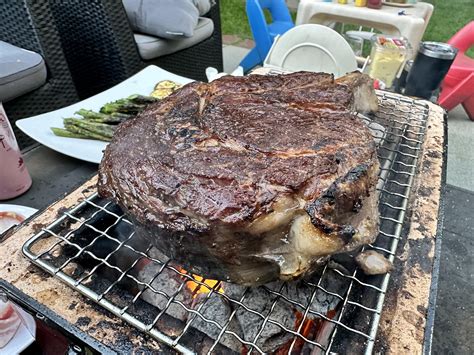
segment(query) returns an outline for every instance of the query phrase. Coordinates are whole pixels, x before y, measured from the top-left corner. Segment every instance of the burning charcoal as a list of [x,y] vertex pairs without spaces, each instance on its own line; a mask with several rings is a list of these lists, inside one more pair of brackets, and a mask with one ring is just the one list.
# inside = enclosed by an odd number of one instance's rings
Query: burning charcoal
[[[224,297],[216,293],[212,294],[208,299],[206,293],[201,293],[196,296],[195,301],[195,310],[203,302],[205,302],[200,311],[201,314],[208,319],[214,321],[224,327],[231,314],[231,309]],[[204,320],[200,317],[196,316],[192,323],[192,326],[197,329],[206,334],[213,339],[217,339],[221,329],[215,325]],[[220,340],[220,343],[230,349],[240,353],[242,352],[242,343],[237,338],[230,334],[224,334]],[[234,317],[226,329],[235,333],[242,338],[243,334],[240,325]]]
[[[289,340],[291,336],[280,327],[274,324],[267,323],[264,327],[257,339],[256,343],[264,352],[272,352]],[[245,340],[253,342],[263,325],[264,319],[260,316],[248,311],[244,308],[235,304],[231,305],[238,310],[236,312],[236,317],[242,328]],[[270,312],[275,296],[271,295],[265,288],[248,288],[247,295],[243,302],[246,306],[259,313],[265,316]],[[294,328],[296,318],[292,308],[285,303],[278,301],[272,311],[269,318],[291,329]],[[241,286],[226,283],[223,287],[227,295],[232,298],[238,300],[243,295],[245,288]],[[281,282],[268,285],[272,289]]]
[[[299,330],[304,337],[318,342],[325,348],[334,329],[334,323],[322,319],[317,314],[321,314],[330,319],[336,316],[341,299],[315,286],[317,284],[329,291],[344,296],[347,290],[346,280],[332,269],[327,268],[324,274],[315,274],[304,281],[296,282],[286,282],[276,281],[257,288],[248,288],[244,286],[223,282],[219,287],[214,280],[207,280],[195,275],[196,282],[189,280],[183,280],[181,276],[166,267],[152,282],[153,287],[171,296],[185,282],[184,286],[175,298],[190,309],[199,310],[207,321],[196,315],[191,324],[192,328],[208,336],[212,342],[216,340],[234,310],[235,314],[226,329],[233,332],[246,341],[253,342],[265,353],[288,352],[292,343],[294,352],[308,354],[315,351],[314,346],[306,343],[300,338],[296,338],[285,329]],[[223,334],[218,343],[233,352],[241,353],[247,348],[232,334]],[[182,322],[188,322],[193,314],[173,302],[166,310],[167,314]],[[160,309],[166,306],[168,299],[147,289],[142,296],[144,300]],[[160,266],[152,261],[139,272],[138,279],[150,283]],[[158,250],[151,250],[149,254],[159,260],[167,260]],[[240,305],[240,301],[245,293],[243,304],[258,314],[249,311]],[[312,298],[310,309],[303,321],[304,313]],[[175,268],[186,274],[179,266],[172,264]],[[228,301],[220,292],[224,294],[233,301]],[[214,294],[208,294],[213,287]],[[285,298],[294,301],[289,303]],[[263,319],[268,318],[265,324]],[[213,321],[221,326],[216,326]]]
[[170,259],[166,256],[156,248],[152,247],[147,253],[149,257],[156,259],[164,263],[168,261]]
[[[266,352],[270,352],[274,351],[287,342],[292,338],[292,335],[282,328],[272,323],[267,323],[261,334],[257,344],[261,346],[262,350]],[[284,301],[279,299],[268,318],[284,326],[285,328],[294,330],[297,319],[296,314],[293,307]],[[271,306],[270,302],[269,306]]]
[[[346,294],[348,285],[347,280],[344,276],[340,275],[336,270],[340,271],[345,268],[339,267],[335,267],[333,268],[327,268],[325,274],[321,276],[320,286],[329,292],[337,294],[342,297]],[[330,296],[329,300],[334,300],[338,297],[332,296],[321,290],[325,295]],[[327,298],[324,296],[317,294],[316,297],[319,298],[319,302],[322,302],[322,299],[319,297]],[[332,265],[336,266],[337,264],[333,263]],[[346,272],[342,274],[347,274]]]
[[[310,310],[316,312],[327,315],[336,309],[342,300],[338,297],[330,294],[318,288],[311,306]],[[347,283],[345,279],[334,271],[330,269],[327,269],[321,280],[320,285],[323,288],[327,291],[338,295],[344,297],[346,293],[347,289]]]
[[[325,348],[327,348],[328,344],[329,344],[329,340],[333,332],[336,324],[328,321],[322,321],[320,327],[319,327],[317,335],[314,340]],[[322,349],[316,346],[315,346],[312,352],[311,351],[311,355],[321,355],[325,353]],[[330,318],[335,318],[337,314],[336,312],[329,314]]]
[[[282,294],[288,298],[303,305],[305,308],[310,301],[312,293],[312,288],[303,282],[287,282],[281,291]],[[298,310],[304,312],[304,308],[298,308]],[[293,307],[297,308],[296,306]],[[274,290],[277,291],[279,290]]]
[[[144,300],[162,310],[165,308],[169,299],[179,288],[183,282],[175,272],[166,268],[155,278],[154,277],[156,274],[160,267],[155,263],[150,263],[141,270],[138,275],[138,279],[144,282],[149,282],[154,278],[153,282],[150,284],[154,289],[165,293],[170,297],[166,297],[160,294],[154,292],[150,289],[145,290],[141,296]],[[189,312],[180,305],[172,302],[165,312],[169,315],[181,321],[185,322],[188,316]],[[183,303],[186,307],[191,308],[192,300],[192,293],[185,286],[174,299]]]

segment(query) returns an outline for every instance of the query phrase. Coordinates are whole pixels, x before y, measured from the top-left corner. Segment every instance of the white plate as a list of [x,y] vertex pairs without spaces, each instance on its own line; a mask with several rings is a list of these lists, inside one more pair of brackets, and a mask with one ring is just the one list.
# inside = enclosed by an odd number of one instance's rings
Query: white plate
[[18,306],[14,304],[14,307],[21,319],[21,323],[14,336],[9,342],[6,346],[0,349],[0,354],[18,354],[25,350],[28,346],[32,344],[35,339],[36,333],[36,324],[34,318],[30,314],[26,312]]
[[94,140],[69,138],[55,136],[50,129],[50,127],[63,127],[63,118],[74,116],[75,112],[82,108],[97,111],[106,103],[135,94],[150,95],[156,83],[162,80],[171,80],[181,84],[186,84],[193,81],[191,79],[176,75],[166,71],[156,66],[149,66],[128,79],[117,85],[101,93],[72,105],[61,109],[17,121],[16,125],[26,134],[40,143],[54,150],[69,156],[82,160],[94,163],[100,163],[105,147],[108,143]]
[[[39,210],[30,207],[18,205],[8,204],[0,204],[0,212],[13,212],[23,217],[26,219],[31,216]],[[5,231],[0,228],[0,234],[1,234]]]
[[24,217],[25,219],[29,217],[38,211],[39,210],[29,207],[20,205],[6,204],[0,204],[0,212],[14,212]]
[[306,70],[307,71],[332,73],[337,77],[342,76],[349,72],[357,70],[357,65],[356,58],[352,49],[345,39],[337,32],[328,27],[316,24],[305,24],[294,27],[277,39],[272,48],[266,63],[273,67],[273,66],[292,71]]

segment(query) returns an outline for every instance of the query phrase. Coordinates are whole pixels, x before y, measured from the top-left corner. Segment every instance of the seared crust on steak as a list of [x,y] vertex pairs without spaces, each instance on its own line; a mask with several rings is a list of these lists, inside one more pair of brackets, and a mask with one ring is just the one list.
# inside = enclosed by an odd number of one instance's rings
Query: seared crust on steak
[[136,224],[137,232],[144,234],[164,253],[180,262],[188,269],[204,276],[247,284],[259,284],[279,277],[286,279],[300,276],[333,253],[351,250],[375,239],[378,218],[375,188],[379,168],[373,139],[365,124],[350,111],[359,105],[353,93],[363,86],[369,93],[367,109],[374,109],[374,93],[368,89],[371,80],[360,74],[350,74],[347,80],[334,81],[332,75],[301,72],[276,76],[224,77],[209,84],[191,83],[161,102],[151,106],[137,117],[121,125],[106,150],[100,168],[99,191],[102,196],[111,197],[120,204]]

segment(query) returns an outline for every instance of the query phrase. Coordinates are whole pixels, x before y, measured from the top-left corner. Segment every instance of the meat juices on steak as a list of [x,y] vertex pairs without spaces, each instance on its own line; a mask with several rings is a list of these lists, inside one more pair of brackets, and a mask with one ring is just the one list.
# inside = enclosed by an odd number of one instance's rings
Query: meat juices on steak
[[377,99],[367,76],[355,72],[336,81],[330,74],[301,72],[276,76],[223,77],[210,83],[190,83],[161,102],[152,105],[137,117],[121,125],[106,150],[99,171],[99,191],[102,196],[111,197],[122,206],[136,226],[136,232],[151,240],[157,248],[188,270],[205,277],[248,285],[257,285],[276,279],[294,279],[312,271],[332,254],[351,251],[374,240],[377,233],[378,213],[375,189],[379,168],[374,141],[367,127],[351,110],[357,108],[364,110],[376,110]]

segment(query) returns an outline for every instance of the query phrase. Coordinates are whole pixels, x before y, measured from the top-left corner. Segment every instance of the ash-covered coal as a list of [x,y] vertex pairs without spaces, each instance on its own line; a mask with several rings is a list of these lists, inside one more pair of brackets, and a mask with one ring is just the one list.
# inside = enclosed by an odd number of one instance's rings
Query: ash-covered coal
[[[144,291],[142,296],[144,300],[162,310],[166,308],[165,313],[185,323],[192,321],[190,326],[200,331],[229,349],[239,353],[248,348],[239,339],[255,344],[266,353],[274,353],[290,345],[296,336],[287,330],[296,331],[300,328],[300,333],[324,346],[327,342],[333,328],[330,322],[321,319],[320,314],[331,318],[335,313],[341,299],[322,290],[324,289],[343,296],[346,291],[345,279],[328,269],[323,276],[317,274],[308,279],[297,282],[274,282],[261,287],[248,287],[224,282],[215,286],[212,292],[204,286],[198,287],[201,292],[196,292],[196,282],[193,287],[184,277],[167,266],[157,275],[159,269],[156,264],[150,263],[139,272],[138,279],[150,284],[154,291],[150,288]],[[314,346],[299,340],[300,351],[312,351]],[[160,260],[167,260],[154,249],[154,257]],[[307,316],[302,324],[303,315],[308,308]],[[201,316],[194,314],[188,310],[197,310]],[[312,330],[307,334],[302,333],[308,329]],[[226,332],[221,334],[224,327]],[[173,301],[168,301],[173,297]]]
[[[166,310],[166,313],[181,321],[186,322],[189,313],[180,303],[191,309],[193,299],[192,294],[185,289],[179,291],[183,281],[178,278],[172,270],[166,268],[158,275],[156,275],[157,267],[153,262],[145,267],[139,274],[138,279],[144,282],[149,282],[152,288],[147,288],[142,294],[142,299],[162,310],[166,307],[169,299],[174,297],[174,302],[171,303]],[[159,292],[154,292],[155,290]]]
[[[201,305],[200,313],[208,320],[203,320],[200,316],[196,316],[192,323],[192,327],[197,329],[206,334],[213,339],[217,340],[222,329],[230,318],[232,309],[226,299],[222,295],[217,293],[210,294],[201,293],[195,298],[196,310]],[[242,342],[232,334],[224,333],[219,340],[220,343],[228,348],[238,352],[242,350]],[[232,318],[229,323],[226,329],[238,335],[242,339],[244,339],[244,334],[240,324],[236,318]],[[214,321],[219,324],[219,327],[208,321],[209,320]]]

